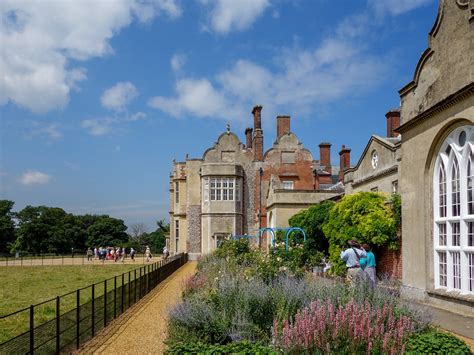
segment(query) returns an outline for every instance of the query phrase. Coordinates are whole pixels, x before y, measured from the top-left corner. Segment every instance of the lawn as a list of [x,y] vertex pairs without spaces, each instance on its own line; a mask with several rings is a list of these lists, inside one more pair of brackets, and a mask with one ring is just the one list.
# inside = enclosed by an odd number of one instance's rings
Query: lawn
[[[66,266],[0,267],[0,313],[0,317],[29,306],[40,303],[75,290],[104,280],[138,268],[138,265],[91,265],[89,266]],[[28,329],[29,311],[24,311],[15,316],[0,320],[0,343]],[[53,318],[55,313],[55,302],[48,302],[35,309],[35,324],[39,324],[44,321]],[[61,299],[61,314],[75,307],[76,303],[76,293]],[[81,293],[81,303],[90,300],[91,294],[90,288]],[[96,289],[96,297],[103,293],[103,285],[98,285]],[[108,291],[113,287],[113,282],[108,282]],[[121,285],[121,278],[117,279],[117,286]],[[125,278],[125,284],[129,280]]]

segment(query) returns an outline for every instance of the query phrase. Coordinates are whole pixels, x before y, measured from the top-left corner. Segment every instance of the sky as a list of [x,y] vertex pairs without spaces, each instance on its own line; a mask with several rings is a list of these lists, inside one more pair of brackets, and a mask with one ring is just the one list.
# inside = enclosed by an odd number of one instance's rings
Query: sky
[[157,219],[168,219],[169,179],[173,159],[200,158],[226,128],[226,123],[245,142],[244,129],[253,125],[251,110],[255,104],[263,105],[262,118],[266,149],[270,148],[276,133],[275,116],[282,114],[292,115],[291,129],[318,160],[320,141],[331,141],[333,164],[338,165],[341,144],[351,148],[351,163],[356,164],[371,134],[386,135],[386,111],[399,106],[398,90],[411,81],[420,55],[427,47],[428,34],[436,18],[438,2],[434,0],[61,0],[2,0],[0,4],[0,199],[14,200],[16,211],[30,205],[58,206],[74,214],[107,214],[124,220],[126,224],[144,223],[151,232]]

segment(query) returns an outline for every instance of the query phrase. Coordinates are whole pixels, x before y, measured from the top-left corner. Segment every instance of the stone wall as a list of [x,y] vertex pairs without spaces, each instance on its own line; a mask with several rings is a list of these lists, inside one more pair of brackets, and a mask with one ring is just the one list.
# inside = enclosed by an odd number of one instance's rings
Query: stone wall
[[188,206],[187,213],[188,226],[187,243],[187,253],[201,253],[201,205],[191,205],[193,206]]

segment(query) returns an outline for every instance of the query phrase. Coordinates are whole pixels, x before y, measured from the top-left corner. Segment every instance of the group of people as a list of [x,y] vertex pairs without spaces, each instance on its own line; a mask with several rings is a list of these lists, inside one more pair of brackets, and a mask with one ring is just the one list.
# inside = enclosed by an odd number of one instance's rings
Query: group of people
[[[89,261],[93,258],[103,261],[108,260],[112,260],[115,262],[120,261],[123,263],[127,255],[126,248],[122,247],[109,247],[105,248],[101,247],[92,249],[89,247],[87,251],[87,257]],[[129,253],[131,260],[135,261],[134,260],[136,252],[132,247]]]
[[357,241],[351,239],[348,243],[348,248],[340,253],[340,257],[345,262],[347,269],[346,279],[353,286],[358,280],[365,280],[373,289],[376,285],[376,267],[375,256],[372,251],[371,247],[367,244],[360,245]]

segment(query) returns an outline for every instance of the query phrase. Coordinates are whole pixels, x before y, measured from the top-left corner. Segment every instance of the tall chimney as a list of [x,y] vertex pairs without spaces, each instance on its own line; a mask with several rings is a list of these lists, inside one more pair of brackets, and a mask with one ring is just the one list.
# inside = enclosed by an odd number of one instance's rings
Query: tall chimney
[[257,105],[253,107],[252,113],[254,117],[254,131],[258,130],[256,129],[261,129],[261,113],[262,107],[261,105]]
[[325,168],[326,171],[330,173],[332,172],[331,161],[331,144],[327,142],[323,142],[319,145],[320,149],[320,165]]
[[254,126],[253,145],[252,143],[254,154],[254,161],[263,161],[263,131],[261,128],[261,115],[262,105],[255,105],[252,111],[254,118]]
[[252,147],[252,139],[253,139],[252,135],[253,129],[251,128],[247,128],[245,129],[246,143],[246,147],[249,149],[253,148]]
[[400,134],[396,132],[394,130],[400,126],[400,110],[398,107],[397,109],[393,109],[387,112],[385,116],[386,116],[387,120],[387,137],[389,138],[396,137]]
[[283,135],[286,134],[290,133],[290,116],[277,116],[277,138],[278,138]]
[[339,182],[343,182],[344,178],[344,171],[350,168],[350,154],[351,150],[345,147],[345,145],[342,145],[341,151],[339,152],[340,158]]

